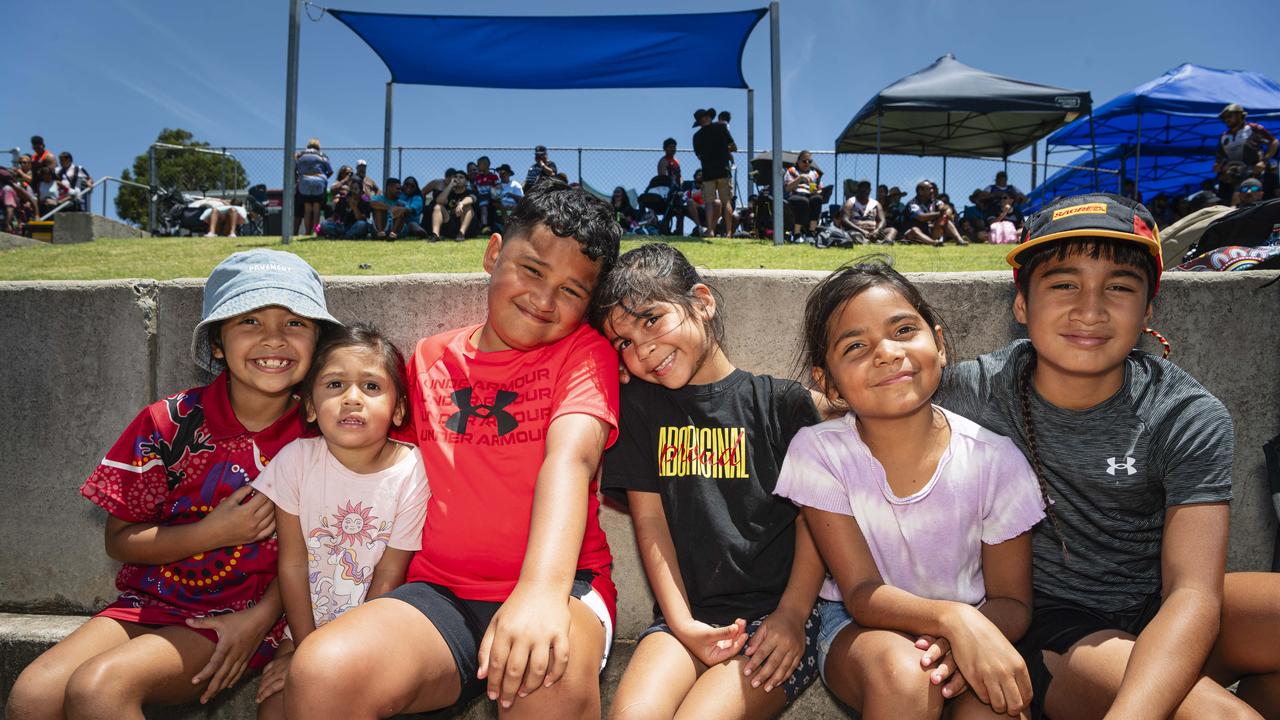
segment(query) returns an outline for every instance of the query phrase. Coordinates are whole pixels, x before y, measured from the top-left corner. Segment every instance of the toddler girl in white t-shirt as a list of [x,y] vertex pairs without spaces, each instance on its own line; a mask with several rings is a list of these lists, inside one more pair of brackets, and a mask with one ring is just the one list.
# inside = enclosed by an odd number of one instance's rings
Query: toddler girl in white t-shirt
[[282,449],[253,485],[276,504],[276,524],[279,541],[278,579],[291,639],[283,641],[275,660],[265,668],[258,691],[259,719],[284,717],[282,690],[293,649],[317,628],[364,601],[380,596],[403,583],[412,554],[420,548],[429,490],[419,450],[388,438],[388,430],[404,421],[407,395],[404,360],[394,345],[370,325],[353,324],[320,341],[311,370],[301,385],[306,418],[320,430],[321,437],[302,437]]

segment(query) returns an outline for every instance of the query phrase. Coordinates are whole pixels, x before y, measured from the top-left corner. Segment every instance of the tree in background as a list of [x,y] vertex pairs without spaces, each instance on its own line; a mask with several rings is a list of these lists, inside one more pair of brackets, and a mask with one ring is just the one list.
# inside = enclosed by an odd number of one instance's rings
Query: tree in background
[[[175,149],[155,148],[158,186],[166,189],[173,188],[190,192],[201,192],[223,189],[243,190],[248,186],[247,172],[234,156]],[[118,216],[122,219],[145,227],[148,219],[148,205],[147,190],[121,185],[116,196],[115,205]],[[210,148],[208,143],[195,140],[189,130],[164,128],[156,139],[156,143],[195,148]],[[145,152],[135,158],[132,169],[123,169],[120,178],[151,186],[149,155]]]

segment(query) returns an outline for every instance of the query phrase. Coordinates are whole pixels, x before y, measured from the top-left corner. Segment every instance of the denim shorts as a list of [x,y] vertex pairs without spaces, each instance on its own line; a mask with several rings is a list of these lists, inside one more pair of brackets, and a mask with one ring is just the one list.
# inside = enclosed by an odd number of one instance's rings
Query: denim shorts
[[[791,703],[818,677],[819,671],[818,659],[819,621],[818,610],[816,606],[807,619],[804,627],[805,637],[805,649],[798,666],[791,676],[780,686],[786,695],[787,703]],[[651,625],[639,634],[636,641],[640,641],[649,635],[659,632],[675,635],[662,617],[658,616]],[[754,635],[768,615],[765,615],[748,623],[746,628],[749,637]],[[746,644],[739,654],[745,655]]]
[[819,598],[815,610],[819,620],[817,651],[817,657],[818,667],[824,683],[826,683],[825,670],[826,660],[835,639],[842,630],[854,622],[843,603],[838,601],[832,601]]

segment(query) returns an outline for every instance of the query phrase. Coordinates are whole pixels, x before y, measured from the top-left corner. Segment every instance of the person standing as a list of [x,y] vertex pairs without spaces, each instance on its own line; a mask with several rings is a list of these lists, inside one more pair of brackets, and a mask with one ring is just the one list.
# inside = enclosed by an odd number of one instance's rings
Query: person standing
[[556,166],[548,160],[547,148],[543,145],[537,145],[534,150],[535,154],[534,162],[528,170],[523,188],[526,192],[531,191],[536,183],[546,178],[556,177]]
[[730,174],[731,154],[738,149],[726,125],[714,122],[716,114],[714,109],[700,109],[694,112],[694,127],[700,128],[693,136],[694,151],[702,165],[702,195],[708,211],[707,224],[707,237],[715,237],[719,220],[723,219],[727,238],[734,235],[733,203]]
[[325,198],[329,176],[333,175],[333,171],[326,155],[321,151],[319,139],[311,138],[308,142],[306,148],[295,156],[295,172],[297,179],[297,192],[302,202],[302,211],[301,220],[303,229],[309,234],[314,233],[319,223],[321,211]]
[[1274,163],[1280,143],[1272,133],[1259,124],[1246,121],[1247,111],[1239,104],[1233,103],[1226,106],[1219,115],[1227,129],[1220,135],[1214,167],[1218,180],[1218,198],[1231,199],[1237,185],[1248,176],[1262,179],[1263,198],[1273,198],[1277,185],[1277,171]]

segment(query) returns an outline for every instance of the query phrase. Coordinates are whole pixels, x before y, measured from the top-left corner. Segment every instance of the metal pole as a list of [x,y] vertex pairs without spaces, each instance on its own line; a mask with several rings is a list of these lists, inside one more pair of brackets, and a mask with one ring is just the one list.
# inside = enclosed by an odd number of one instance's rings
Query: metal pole
[[942,158],[942,193],[947,193],[947,171],[948,167],[947,160],[947,156],[943,155]]
[[226,149],[224,146],[222,150],[223,155],[220,162],[222,171],[221,176],[221,182],[222,186],[221,191],[221,195],[225,200],[227,185],[228,185],[227,178],[229,167]]
[[841,196],[842,188],[840,183],[839,170],[839,153],[835,152],[833,155],[833,163],[834,167],[833,172],[835,180],[833,192],[832,194],[838,204],[842,204]]
[[1031,148],[1031,174],[1030,189],[1033,190],[1037,187],[1037,172],[1038,150],[1038,142],[1033,142]]
[[403,146],[397,146],[397,177],[404,178],[403,167]]
[[1093,173],[1093,189],[1095,193],[1099,190],[1097,148],[1095,130],[1094,117],[1090,108],[1089,122],[1091,145]]
[[104,183],[101,194],[102,198],[102,212],[101,214],[105,217],[107,213],[107,192],[108,188],[107,183]]
[[390,153],[392,134],[393,81],[386,82],[385,95],[384,134],[382,186],[385,189],[390,173]]
[[778,0],[772,0],[769,5],[771,54],[772,158],[771,166],[773,195],[773,219],[774,245],[781,245],[783,241],[784,210],[782,172],[783,165],[782,152],[782,124],[781,101],[782,96],[780,56],[780,27],[779,4]]
[[747,88],[747,154],[748,174],[750,171],[750,165],[751,161],[754,156],[754,88]]
[[883,110],[877,110],[876,155],[876,189],[877,193],[880,183],[881,155],[881,137]]
[[583,182],[582,173],[582,148],[577,148],[577,173],[579,185]]
[[295,226],[295,191],[294,153],[296,146],[298,66],[300,36],[299,13],[302,0],[288,0],[290,8],[287,53],[286,99],[285,116],[285,130],[283,159],[282,244],[289,245]]
[[154,145],[148,148],[149,179],[148,204],[148,228],[153,237],[156,233],[157,219],[156,194],[159,188],[157,173],[157,165]]
[[1135,192],[1134,198],[1135,202],[1140,194],[1141,166],[1142,117],[1142,113],[1140,110],[1137,114],[1136,130],[1137,132],[1135,158],[1134,179]]

